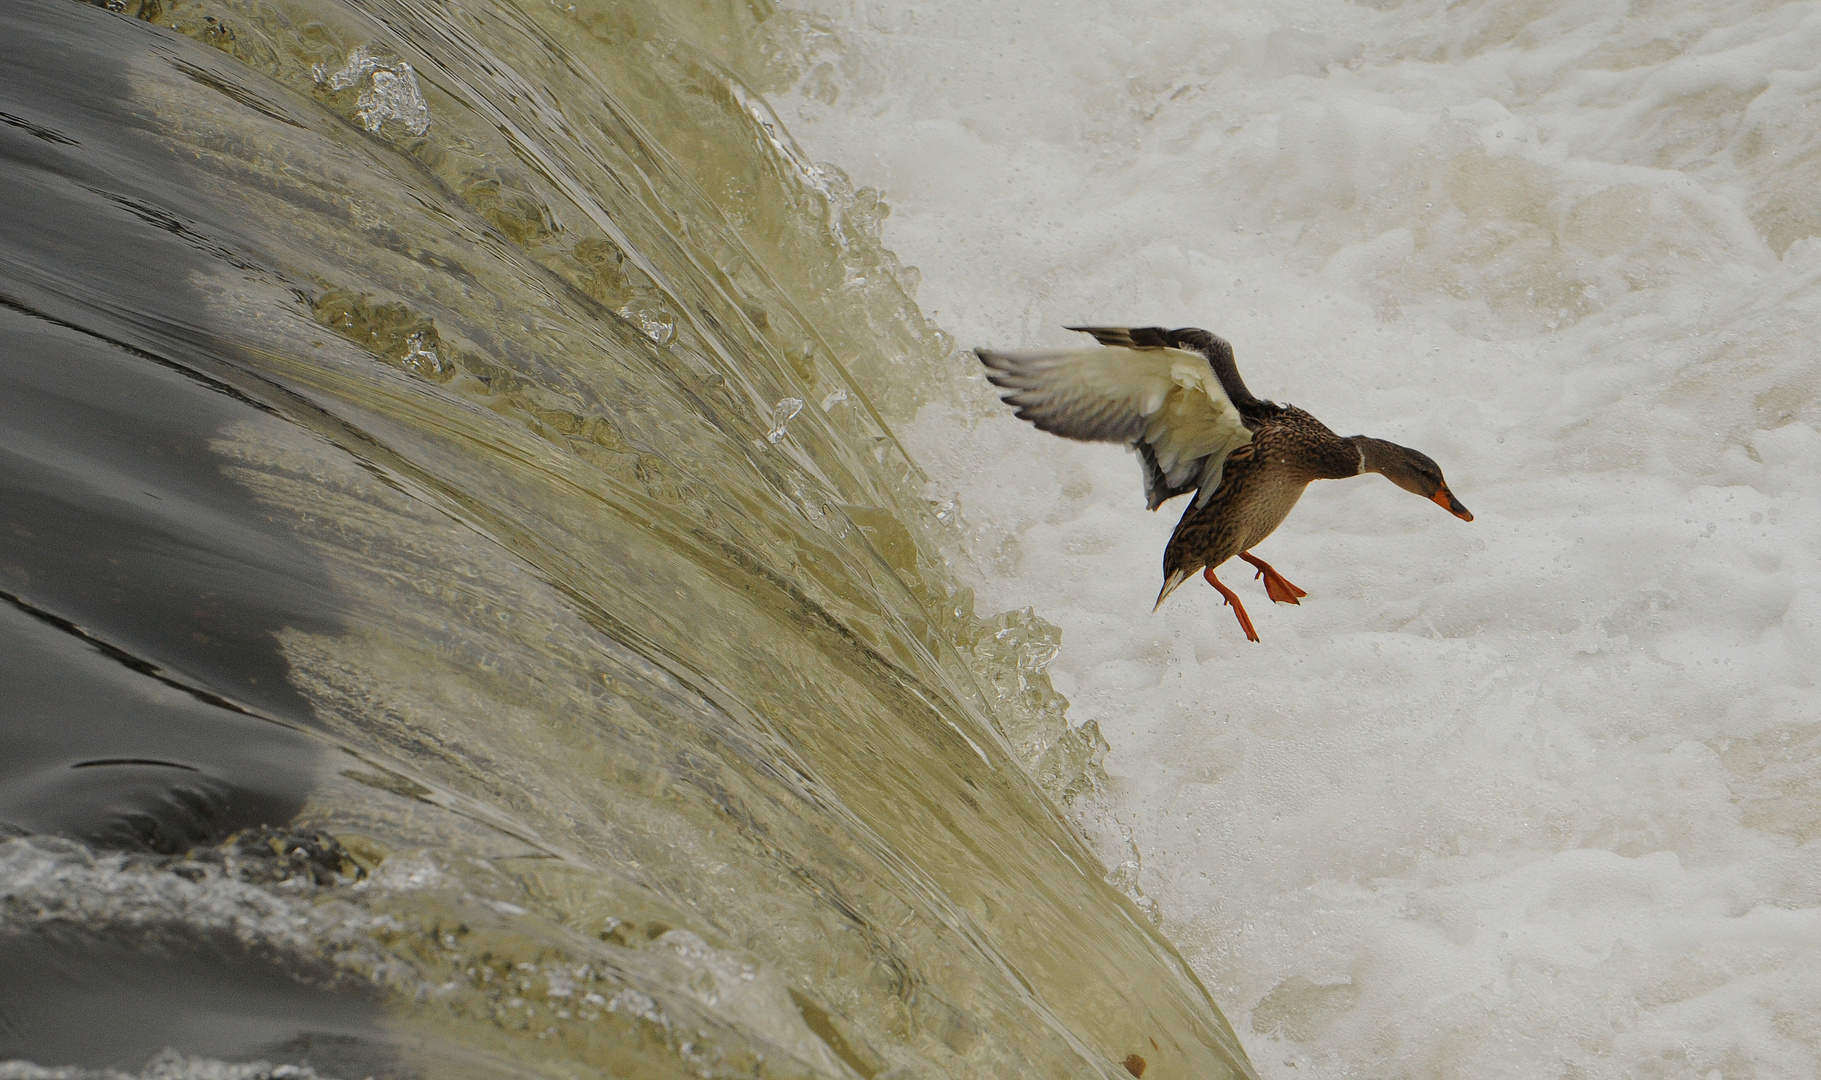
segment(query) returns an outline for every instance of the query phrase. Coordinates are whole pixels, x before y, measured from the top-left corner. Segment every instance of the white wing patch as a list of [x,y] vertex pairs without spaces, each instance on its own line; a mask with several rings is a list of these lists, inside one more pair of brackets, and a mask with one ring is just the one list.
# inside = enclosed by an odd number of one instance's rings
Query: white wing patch
[[1205,505],[1219,485],[1227,455],[1251,441],[1251,434],[1221,387],[1205,356],[1173,348],[1134,349],[1114,346],[1035,353],[1010,353],[976,349],[994,384],[1008,391],[1002,398],[1040,429],[1072,439],[1147,445],[1170,488],[1196,487],[1198,505]]

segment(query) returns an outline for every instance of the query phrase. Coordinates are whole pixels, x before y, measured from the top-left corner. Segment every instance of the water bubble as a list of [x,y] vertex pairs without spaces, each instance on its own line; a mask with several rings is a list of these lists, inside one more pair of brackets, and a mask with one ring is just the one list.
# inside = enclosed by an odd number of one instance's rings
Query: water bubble
[[386,62],[364,45],[354,48],[343,67],[329,75],[319,66],[314,70],[318,83],[336,92],[363,86],[355,103],[355,115],[369,132],[380,133],[390,122],[410,135],[423,136],[429,129],[428,109],[412,66],[401,58]]
[[655,344],[662,346],[669,345],[675,336],[675,326],[674,317],[664,308],[634,307],[630,305],[619,310],[618,314],[639,328],[641,332]]
[[663,1023],[663,1016],[652,998],[638,991],[628,988],[620,991],[608,1002],[606,1007],[610,1012],[626,1014],[642,1018],[655,1023]]
[[778,443],[787,433],[788,424],[802,409],[805,403],[800,399],[789,396],[778,401],[773,407],[776,418],[775,424],[767,433],[767,439],[772,444]]

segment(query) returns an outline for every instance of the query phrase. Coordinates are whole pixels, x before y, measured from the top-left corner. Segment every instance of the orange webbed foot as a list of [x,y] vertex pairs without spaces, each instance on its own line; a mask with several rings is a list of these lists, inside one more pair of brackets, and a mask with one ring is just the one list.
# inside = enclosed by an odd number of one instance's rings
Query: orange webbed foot
[[1234,609],[1239,622],[1249,641],[1256,642],[1260,640],[1249,617],[1240,601],[1238,596],[1216,579],[1212,566],[1204,569],[1204,577],[1223,597],[1226,603]]
[[1299,598],[1308,594],[1286,579],[1268,564],[1247,552],[1241,552],[1240,557],[1257,568],[1255,579],[1263,578],[1268,597],[1275,602],[1299,605]]

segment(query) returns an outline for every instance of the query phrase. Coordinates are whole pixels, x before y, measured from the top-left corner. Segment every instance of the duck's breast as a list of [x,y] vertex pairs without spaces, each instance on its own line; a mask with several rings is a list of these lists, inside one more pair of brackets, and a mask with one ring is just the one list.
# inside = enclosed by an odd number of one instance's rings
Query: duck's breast
[[1308,482],[1275,461],[1266,461],[1256,468],[1259,474],[1248,499],[1244,501],[1241,516],[1242,550],[1248,550],[1264,540],[1283,523],[1300,498]]

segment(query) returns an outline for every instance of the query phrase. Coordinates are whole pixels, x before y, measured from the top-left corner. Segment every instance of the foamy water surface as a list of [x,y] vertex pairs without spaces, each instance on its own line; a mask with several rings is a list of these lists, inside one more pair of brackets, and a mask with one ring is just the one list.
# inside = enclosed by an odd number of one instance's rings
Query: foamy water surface
[[922,278],[920,305],[964,346],[1061,345],[1074,322],[1205,326],[1231,339],[1254,392],[1305,407],[1343,433],[1366,432],[1425,449],[1478,519],[1467,525],[1375,478],[1318,484],[1260,553],[1310,594],[1301,607],[1273,606],[1235,562],[1229,569],[1264,639],[1249,645],[1215,594],[1197,583],[1152,615],[1161,549],[1181,505],[1145,513],[1136,464],[1117,448],[1066,443],[1012,420],[973,371],[904,432],[941,498],[959,498],[983,611],[1030,605],[1065,631],[1054,681],[1111,742],[1112,794],[1145,859],[1141,884],[1269,1076],[1814,1077],[1821,1052],[1821,732],[1814,678],[1821,665],[1821,368],[1812,356],[1821,311],[1821,4],[1709,3],[1145,3],[827,4],[787,11],[796,52],[771,100],[812,156],[837,162],[894,206],[884,239]]

